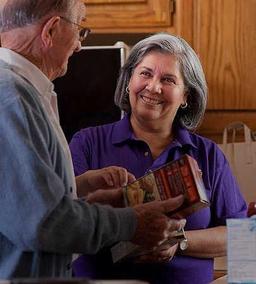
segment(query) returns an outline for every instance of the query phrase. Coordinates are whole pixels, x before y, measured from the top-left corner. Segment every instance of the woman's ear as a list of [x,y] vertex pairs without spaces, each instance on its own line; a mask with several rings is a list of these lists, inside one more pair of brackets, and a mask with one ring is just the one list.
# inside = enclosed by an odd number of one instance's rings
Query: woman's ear
[[57,32],[58,26],[60,22],[60,17],[58,16],[53,16],[45,23],[41,32],[41,37],[44,47],[52,47],[53,43],[53,39],[55,35]]

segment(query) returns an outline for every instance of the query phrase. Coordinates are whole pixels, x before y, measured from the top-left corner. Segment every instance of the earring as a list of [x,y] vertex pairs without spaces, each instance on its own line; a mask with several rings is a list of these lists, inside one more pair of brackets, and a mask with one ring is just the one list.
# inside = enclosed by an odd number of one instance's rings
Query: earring
[[186,101],[185,103],[180,105],[181,108],[183,109],[187,108],[188,105]]
[[129,94],[129,87],[127,85],[126,89],[125,89],[127,94]]

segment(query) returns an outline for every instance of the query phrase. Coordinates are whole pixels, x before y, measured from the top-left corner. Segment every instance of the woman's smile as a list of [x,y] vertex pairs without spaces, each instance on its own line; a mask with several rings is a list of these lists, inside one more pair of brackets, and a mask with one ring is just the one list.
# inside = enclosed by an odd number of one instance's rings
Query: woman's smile
[[152,105],[154,106],[159,105],[164,103],[165,102],[161,100],[154,97],[154,98],[151,96],[147,96],[142,94],[140,95],[139,95],[143,102],[147,104]]

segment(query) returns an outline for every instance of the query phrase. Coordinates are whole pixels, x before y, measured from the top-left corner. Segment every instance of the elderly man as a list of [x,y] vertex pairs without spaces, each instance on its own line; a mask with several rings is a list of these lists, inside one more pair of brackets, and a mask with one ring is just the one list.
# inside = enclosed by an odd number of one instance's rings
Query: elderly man
[[114,208],[110,206],[98,205],[93,202],[113,203],[121,198],[120,190],[108,190],[92,192],[87,198],[88,203],[81,199],[76,199],[76,188],[86,187],[81,191],[93,191],[99,188],[110,187],[117,188],[134,178],[123,168],[114,167],[84,174],[75,180],[67,143],[59,124],[56,98],[51,81],[57,77],[64,75],[67,69],[68,60],[72,53],[80,50],[81,42],[90,30],[81,27],[80,24],[85,14],[83,2],[76,0],[1,0],[0,7],[1,40],[0,57],[0,183],[0,280],[16,277],[70,277],[70,265],[72,253],[94,253],[104,246],[108,246],[120,240],[130,240],[137,244],[147,247],[157,246],[168,237],[168,231],[179,229],[181,222],[170,220],[164,214],[180,206],[184,198],[180,197],[162,202],[154,202],[131,208]]

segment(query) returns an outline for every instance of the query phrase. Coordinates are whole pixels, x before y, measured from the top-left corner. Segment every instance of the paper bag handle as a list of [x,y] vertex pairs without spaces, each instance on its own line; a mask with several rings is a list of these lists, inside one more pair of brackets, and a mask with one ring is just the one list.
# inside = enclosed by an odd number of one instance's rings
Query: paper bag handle
[[223,144],[227,144],[228,132],[232,130],[232,138],[231,143],[237,142],[236,141],[236,137],[237,131],[242,130],[243,130],[244,134],[244,141],[247,143],[251,143],[252,140],[251,135],[251,131],[247,125],[242,122],[238,122],[240,121],[231,123],[224,128],[223,135]]
[[225,127],[223,134],[223,148],[224,152],[226,152],[228,144],[227,141],[228,131],[232,130],[232,140],[231,142],[233,154],[231,157],[232,159],[236,159],[234,158],[236,154],[235,151],[235,143],[237,131],[242,129],[244,133],[245,153],[245,158],[247,163],[249,164],[253,163],[253,159],[251,153],[252,138],[251,137],[251,131],[248,127],[247,125],[242,122],[234,122]]

